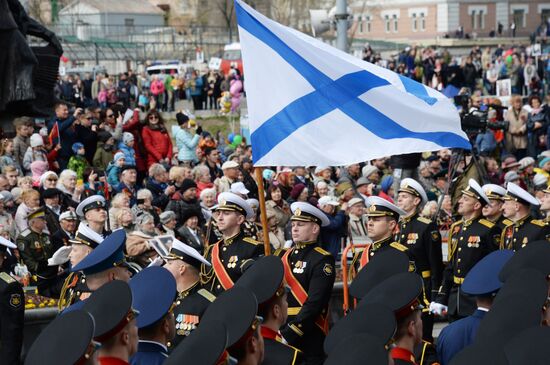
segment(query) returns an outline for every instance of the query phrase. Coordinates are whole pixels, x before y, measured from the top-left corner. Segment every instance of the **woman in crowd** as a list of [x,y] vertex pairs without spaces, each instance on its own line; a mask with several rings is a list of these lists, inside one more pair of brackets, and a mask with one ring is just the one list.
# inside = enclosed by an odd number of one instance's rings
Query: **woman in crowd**
[[130,199],[126,193],[122,192],[115,195],[111,202],[111,207],[109,210],[109,218],[111,226],[111,232],[120,227],[116,226],[117,222],[115,218],[119,209],[124,208],[130,208]]
[[144,146],[147,152],[147,169],[154,163],[161,163],[168,169],[171,164],[173,150],[171,138],[167,131],[162,118],[157,110],[151,110],[146,117],[146,124],[143,128],[141,134]]
[[278,185],[271,185],[267,191],[266,204],[266,208],[274,210],[278,224],[283,230],[291,216],[290,207],[287,201],[284,200],[282,196],[282,192]]
[[528,114],[523,108],[521,96],[517,95],[513,95],[511,99],[511,106],[508,111],[505,118],[509,124],[505,135],[506,141],[506,150],[509,152],[514,154],[518,160],[526,156],[527,154],[527,145],[528,141],[527,136],[527,116]]
[[207,166],[203,165],[196,165],[193,170],[193,177],[197,184],[197,197],[200,197],[201,192],[206,189],[214,188],[214,184],[211,181],[211,177],[210,172]]
[[207,221],[212,215],[212,209],[216,203],[216,197],[217,193],[215,188],[208,188],[203,190],[202,190],[200,194],[200,202],[201,210]]
[[28,228],[28,224],[27,217],[30,213],[34,211],[40,207],[40,193],[35,190],[26,190],[21,194],[21,198],[22,202],[17,209],[15,216],[15,221],[16,229],[17,233],[21,233]]
[[61,171],[56,187],[62,192],[61,207],[72,207],[76,208],[81,199],[81,195],[84,189],[83,183],[77,186],[77,176],[76,172],[68,169]]

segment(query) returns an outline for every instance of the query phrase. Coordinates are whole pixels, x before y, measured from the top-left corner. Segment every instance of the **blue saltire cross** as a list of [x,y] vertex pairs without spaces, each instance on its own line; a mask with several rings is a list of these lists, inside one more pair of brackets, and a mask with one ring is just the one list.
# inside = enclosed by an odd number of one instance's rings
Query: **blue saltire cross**
[[[341,111],[375,135],[383,139],[404,138],[415,138],[430,141],[442,146],[459,147],[470,149],[470,144],[461,136],[448,132],[418,132],[410,131],[386,116],[358,97],[372,89],[380,86],[391,85],[388,81],[365,70],[349,73],[337,79],[333,80],[308,62],[245,10],[239,3],[235,2],[238,25],[271,48],[307,80],[315,90],[292,102],[274,115],[254,131],[251,136],[254,152],[254,160],[258,161],[271,151],[277,145],[301,127],[336,109]],[[428,95],[426,88],[421,84],[401,75],[399,75],[407,92],[415,96],[429,105],[435,104],[437,99]]]

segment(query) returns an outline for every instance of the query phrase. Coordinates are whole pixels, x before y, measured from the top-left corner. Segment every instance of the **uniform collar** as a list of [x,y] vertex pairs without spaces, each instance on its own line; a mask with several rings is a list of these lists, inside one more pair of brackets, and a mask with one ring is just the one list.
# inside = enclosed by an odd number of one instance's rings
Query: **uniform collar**
[[418,212],[415,212],[415,213],[408,217],[401,217],[401,223],[408,223],[413,220],[418,216]]
[[138,345],[138,352],[158,352],[162,353],[167,354],[168,350],[166,346],[158,342],[154,341],[143,340],[139,340]]
[[282,342],[282,338],[281,334],[277,331],[272,330],[272,329],[262,325],[261,328],[261,333],[263,338],[271,339],[276,341],[278,342]]
[[392,240],[393,237],[391,235],[388,237],[383,239],[372,243],[371,248],[372,246],[372,251],[375,251],[382,247],[384,244]]
[[233,236],[228,238],[224,238],[223,240],[223,244],[226,245],[231,245],[235,240],[239,238],[242,232],[239,229],[239,232]]
[[129,363],[121,359],[113,357],[98,357],[98,361],[100,365],[129,365]]
[[399,347],[395,347],[391,349],[391,357],[394,359],[402,360],[408,362],[415,364],[416,364],[415,358],[414,354],[410,351],[406,349]]
[[193,290],[193,289],[197,287],[200,281],[201,280],[198,280],[188,288],[178,293],[178,299],[181,299],[187,297]]
[[318,241],[308,241],[304,242],[296,243],[295,246],[296,249],[303,249],[307,247],[310,247],[316,243]]
[[514,226],[517,227],[518,227],[524,224],[531,216],[532,215],[528,214],[527,215],[515,222],[514,221]]

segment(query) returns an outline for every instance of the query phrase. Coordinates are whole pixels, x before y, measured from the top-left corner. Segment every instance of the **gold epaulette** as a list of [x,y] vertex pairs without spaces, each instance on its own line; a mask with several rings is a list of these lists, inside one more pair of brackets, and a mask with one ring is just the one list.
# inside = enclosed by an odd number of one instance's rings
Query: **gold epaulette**
[[244,236],[243,241],[250,243],[254,245],[259,245],[263,243],[261,242],[256,240],[250,237],[245,237]]
[[540,227],[542,227],[546,226],[546,222],[542,220],[534,219],[536,220],[532,220],[531,223]]
[[463,223],[463,220],[461,219],[451,224],[449,231],[451,234],[453,230],[456,226],[457,226]]
[[273,253],[274,256],[278,256],[279,257],[285,250],[281,248],[277,248]]
[[199,289],[197,293],[202,296],[210,302],[214,302],[216,298],[217,297],[208,291],[209,290],[203,289]]
[[432,223],[433,222],[429,219],[424,217],[420,217],[420,216],[416,219],[419,221],[423,223],[428,224]]
[[331,255],[331,254],[322,248],[318,246],[317,246],[313,249],[316,251],[322,254],[323,255]]
[[393,242],[389,245],[392,247],[400,251],[407,251],[408,249],[407,247],[397,242]]
[[480,218],[479,223],[489,228],[493,228],[495,224],[492,222],[486,219],[481,219]]
[[513,224],[513,220],[512,222],[511,220],[506,218],[507,219],[505,219],[502,221],[505,226],[508,226]]
[[8,284],[10,284],[16,281],[15,279],[8,274],[4,272],[0,272],[0,278]]

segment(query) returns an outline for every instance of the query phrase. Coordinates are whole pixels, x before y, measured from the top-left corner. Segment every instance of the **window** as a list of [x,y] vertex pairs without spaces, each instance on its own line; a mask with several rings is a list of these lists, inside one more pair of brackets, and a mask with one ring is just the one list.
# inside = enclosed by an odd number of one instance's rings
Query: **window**
[[390,32],[390,20],[389,15],[385,15],[384,18],[385,28],[385,32],[388,33]]
[[417,17],[416,13],[413,13],[411,18],[412,26],[412,31],[415,32],[418,30]]
[[471,27],[472,29],[476,29],[477,27],[476,15],[475,11],[470,14],[471,20]]
[[426,22],[425,15],[424,13],[420,13],[420,29],[421,31],[425,31],[426,29]]
[[550,9],[542,9],[541,12],[541,21],[546,24],[550,18]]
[[370,16],[367,16],[363,19],[365,19],[365,24],[366,32],[369,33],[371,32],[371,18]]
[[398,32],[398,18],[396,14],[394,14],[392,18],[393,18],[393,30],[394,32]]
[[132,18],[125,18],[124,21],[125,28],[127,33],[133,32],[134,30],[134,19]]
[[358,19],[358,26],[359,24],[358,30],[359,34],[363,34],[364,32],[364,26],[363,17],[359,16]]
[[484,21],[485,19],[483,10],[479,10],[478,13],[478,23],[479,29],[484,29],[485,27]]
[[513,20],[516,25],[517,28],[525,28],[526,24],[525,23],[525,13],[524,9],[515,9],[513,12]]

